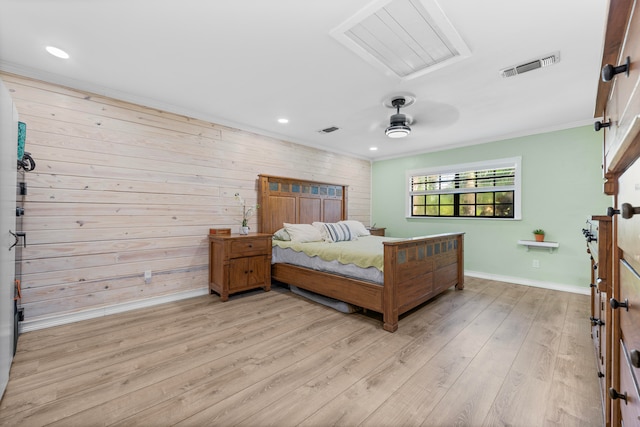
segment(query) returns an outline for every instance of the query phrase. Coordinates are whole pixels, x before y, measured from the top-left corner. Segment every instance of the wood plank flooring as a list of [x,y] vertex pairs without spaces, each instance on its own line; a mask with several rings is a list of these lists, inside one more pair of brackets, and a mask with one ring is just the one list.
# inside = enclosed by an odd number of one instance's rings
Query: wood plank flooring
[[0,425],[52,426],[156,426],[171,425],[194,426],[322,426],[331,425],[354,426],[601,426],[602,414],[589,321],[589,297],[467,277],[464,291],[451,290],[402,317],[396,334],[383,331],[378,314],[343,314],[303,299],[276,285],[271,292],[256,291],[233,296],[224,304],[215,296],[205,296],[135,311],[22,334],[6,391],[0,405]]

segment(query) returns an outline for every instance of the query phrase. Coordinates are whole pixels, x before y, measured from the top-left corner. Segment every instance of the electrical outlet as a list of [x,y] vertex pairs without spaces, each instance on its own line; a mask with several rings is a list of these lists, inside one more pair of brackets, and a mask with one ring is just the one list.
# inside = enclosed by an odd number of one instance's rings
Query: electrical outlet
[[532,267],[535,268],[539,268],[540,266],[539,260],[534,259],[532,263]]
[[146,270],[144,273],[144,277],[145,283],[150,283],[152,275],[152,271],[150,270]]

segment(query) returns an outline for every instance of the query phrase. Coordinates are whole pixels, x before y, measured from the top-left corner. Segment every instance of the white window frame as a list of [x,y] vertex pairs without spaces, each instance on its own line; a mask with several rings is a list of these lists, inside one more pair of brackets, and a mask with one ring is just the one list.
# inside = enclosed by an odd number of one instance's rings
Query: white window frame
[[[424,168],[409,170],[406,171],[405,214],[406,218],[411,219],[479,219],[486,220],[490,219],[499,220],[521,220],[521,203],[522,199],[521,182],[521,169],[522,157],[514,157],[476,162]],[[494,169],[506,168],[507,167],[515,167],[515,178],[514,185],[506,187],[491,187],[489,191],[514,191],[514,218],[494,218],[446,216],[435,217],[419,216],[414,216],[411,204],[411,195],[412,197],[411,185],[412,177],[417,176],[441,174],[454,174],[473,170]],[[465,191],[459,191],[443,190],[442,193],[467,192]]]

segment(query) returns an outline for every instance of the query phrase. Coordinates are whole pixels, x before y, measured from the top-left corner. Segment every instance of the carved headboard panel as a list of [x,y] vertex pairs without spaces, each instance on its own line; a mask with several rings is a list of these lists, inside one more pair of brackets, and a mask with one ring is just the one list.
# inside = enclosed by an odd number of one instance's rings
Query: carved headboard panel
[[347,219],[347,186],[343,185],[264,175],[259,175],[259,185],[258,202],[261,206],[258,210],[258,232],[272,234],[283,226],[283,222],[292,223],[311,223],[315,221],[332,222]]

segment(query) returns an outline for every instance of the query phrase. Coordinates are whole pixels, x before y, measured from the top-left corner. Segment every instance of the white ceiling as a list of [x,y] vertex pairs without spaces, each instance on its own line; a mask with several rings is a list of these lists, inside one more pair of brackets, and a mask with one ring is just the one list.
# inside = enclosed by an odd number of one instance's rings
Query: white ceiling
[[[382,71],[338,42],[330,32],[373,3],[363,0],[0,0],[0,69],[252,131],[290,141],[374,160],[475,144],[592,123],[608,0],[439,0],[440,7],[470,51],[469,58],[406,81]],[[393,110],[382,105],[393,94],[415,95],[416,103],[402,111],[414,118],[412,134],[403,139],[389,139],[383,134]],[[509,78],[501,78],[499,70],[559,51],[560,63]],[[46,44],[65,49],[72,57],[64,61],[45,52]],[[317,131],[335,125],[341,130],[325,135]],[[276,122],[281,116],[290,119],[287,125]],[[426,4],[435,0],[419,0]]]

